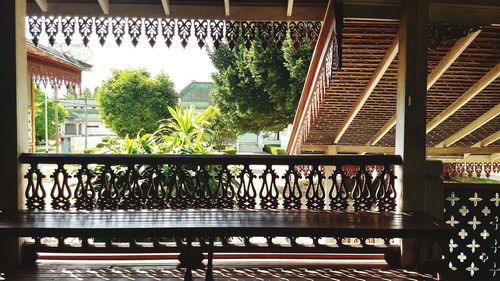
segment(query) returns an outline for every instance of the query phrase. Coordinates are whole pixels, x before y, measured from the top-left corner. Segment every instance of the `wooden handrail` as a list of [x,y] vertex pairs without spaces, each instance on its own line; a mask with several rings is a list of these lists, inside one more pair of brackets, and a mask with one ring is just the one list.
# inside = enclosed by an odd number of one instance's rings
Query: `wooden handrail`
[[305,108],[310,104],[314,88],[321,72],[321,67],[326,58],[328,49],[329,49],[332,37],[335,36],[335,23],[334,0],[329,0],[322,26],[312,58],[306,78],[295,116],[289,142],[287,148],[287,154],[291,154],[292,151],[296,143],[298,136],[298,131],[305,118]]
[[394,165],[402,164],[402,157],[395,155],[347,155],[335,156],[311,155],[307,156],[265,155],[193,155],[179,154],[157,155],[133,154],[50,154],[28,153],[22,153],[19,158],[20,163],[31,164],[87,164],[122,165],[148,164],[153,165],[169,164],[180,165],[217,165],[221,164],[228,165]]

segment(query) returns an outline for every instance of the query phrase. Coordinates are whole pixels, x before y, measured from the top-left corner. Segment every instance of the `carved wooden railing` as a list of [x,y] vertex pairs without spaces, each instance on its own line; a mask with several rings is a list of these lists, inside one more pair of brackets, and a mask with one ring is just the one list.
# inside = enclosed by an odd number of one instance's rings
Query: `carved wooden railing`
[[305,81],[301,96],[294,119],[290,140],[287,149],[287,154],[300,154],[302,145],[306,140],[311,126],[316,120],[317,115],[332,76],[332,69],[335,58],[340,67],[341,53],[341,43],[337,38],[341,39],[341,34],[337,34],[343,29],[336,24],[341,24],[342,20],[341,15],[337,15],[342,9],[334,9],[334,1],[330,0],[328,5],[320,32]]
[[456,273],[461,281],[466,275],[477,280],[492,280],[500,276],[500,224],[500,184],[472,184],[446,183],[444,190],[444,221],[451,226],[456,229],[448,245],[448,250],[444,252],[444,258],[449,267],[452,272]]
[[443,176],[444,180],[452,180],[455,178],[461,178],[466,177],[470,178],[474,177],[481,178],[490,178],[490,176],[500,176],[500,162],[466,162],[464,163],[443,163]]
[[[236,155],[84,155],[22,154],[19,161],[27,165],[25,197],[27,210],[58,210],[69,211],[163,209],[208,208],[251,209],[275,209],[284,212],[288,209],[310,209],[314,210],[355,211],[371,210],[377,212],[394,211],[396,207],[396,191],[394,187],[395,176],[393,167],[402,163],[400,156],[286,156]],[[312,237],[308,238],[288,237],[242,238],[220,237],[216,246],[227,251],[240,251],[245,246],[245,251],[288,252],[306,251],[313,252],[383,252],[397,247],[387,239],[374,244],[374,240],[367,237]],[[74,238],[57,237],[46,240],[36,237],[30,245],[42,251],[89,252],[159,252],[174,251],[184,241],[178,237],[169,238],[161,237],[139,238],[129,241],[79,237]],[[198,246],[205,247],[204,241],[201,237]]]

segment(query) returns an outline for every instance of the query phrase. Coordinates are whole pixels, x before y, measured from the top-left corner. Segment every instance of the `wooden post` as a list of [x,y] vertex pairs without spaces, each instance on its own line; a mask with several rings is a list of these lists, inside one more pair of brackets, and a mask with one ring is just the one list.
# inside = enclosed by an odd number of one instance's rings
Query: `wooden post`
[[36,112],[35,95],[35,90],[36,86],[33,78],[30,74],[30,81],[31,99],[30,103],[31,117],[31,140],[30,147],[31,151],[28,151],[35,153],[36,151],[36,126],[35,121],[36,123],[35,116]]
[[54,88],[54,117],[56,130],[55,135],[56,138],[55,143],[55,152],[58,153],[60,152],[60,136],[59,123],[58,96],[58,87],[59,87],[56,82]]
[[[0,105],[0,119],[4,124],[0,141],[0,147],[2,147],[2,157],[0,157],[0,170],[2,174],[0,178],[0,209],[7,210],[15,210],[23,207],[23,193],[21,187],[23,172],[18,161],[19,153],[27,151],[29,147],[28,138],[29,128],[28,108],[30,96],[29,87],[29,78],[27,72],[27,59],[25,34],[26,6],[26,1],[0,1],[0,36],[2,43],[0,53],[1,82],[3,95]],[[0,266],[7,266],[19,263],[19,239],[2,239],[0,241]]]
[[[401,196],[400,201],[402,211],[424,211],[424,199],[426,148],[426,101],[427,67],[428,13],[429,9],[428,0],[404,0],[403,16],[400,23],[399,37],[398,72],[396,123],[396,145],[395,152],[403,158],[403,165],[396,170],[398,188]],[[412,241],[403,240],[401,262],[403,266],[410,266],[415,265],[415,255]]]

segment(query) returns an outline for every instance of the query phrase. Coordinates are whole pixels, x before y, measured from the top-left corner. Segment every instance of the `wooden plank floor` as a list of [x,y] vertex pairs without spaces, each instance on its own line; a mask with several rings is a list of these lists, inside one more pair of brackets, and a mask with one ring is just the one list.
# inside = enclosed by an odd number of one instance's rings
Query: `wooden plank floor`
[[[386,280],[404,281],[411,280],[437,280],[433,276],[400,269],[380,268],[376,266],[355,269],[348,265],[326,266],[280,266],[261,266],[257,267],[241,266],[215,266],[214,271],[214,278],[219,281],[240,280],[279,280],[284,281],[291,280],[295,281],[302,280],[344,280],[348,281],[355,280],[359,281]],[[46,264],[31,270],[12,270],[0,276],[0,280],[30,281],[39,280],[45,281],[50,280],[58,281],[67,280],[106,280],[110,281],[121,280],[135,280],[139,281],[146,280],[184,280],[184,270],[173,267],[140,265],[82,265]],[[205,270],[198,269],[193,271],[194,280],[200,281],[204,280]]]

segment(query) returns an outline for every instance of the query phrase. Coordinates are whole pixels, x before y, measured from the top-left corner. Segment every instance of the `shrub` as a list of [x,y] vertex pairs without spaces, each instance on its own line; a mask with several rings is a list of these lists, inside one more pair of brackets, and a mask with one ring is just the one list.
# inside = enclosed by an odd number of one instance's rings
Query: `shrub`
[[276,155],[285,155],[286,153],[285,149],[278,147],[271,147],[271,154]]
[[236,154],[237,151],[235,147],[231,147],[229,146],[224,148],[224,153],[227,154]]
[[280,148],[279,147],[281,146],[277,144],[266,144],[265,146],[264,144],[263,151],[269,153],[273,154],[272,153],[271,148],[274,147]]

